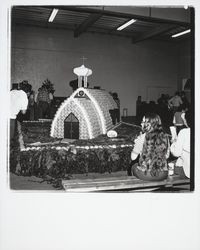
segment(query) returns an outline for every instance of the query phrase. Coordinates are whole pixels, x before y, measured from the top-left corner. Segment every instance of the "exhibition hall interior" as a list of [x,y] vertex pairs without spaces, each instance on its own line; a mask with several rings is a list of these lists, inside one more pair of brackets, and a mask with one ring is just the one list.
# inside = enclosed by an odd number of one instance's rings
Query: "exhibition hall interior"
[[8,166],[9,185],[12,190],[27,190],[68,192],[192,192],[195,186],[194,177],[194,86],[195,8],[188,6],[144,6],[34,5],[15,5],[10,8],[10,87],[11,109],[9,129],[9,157]]

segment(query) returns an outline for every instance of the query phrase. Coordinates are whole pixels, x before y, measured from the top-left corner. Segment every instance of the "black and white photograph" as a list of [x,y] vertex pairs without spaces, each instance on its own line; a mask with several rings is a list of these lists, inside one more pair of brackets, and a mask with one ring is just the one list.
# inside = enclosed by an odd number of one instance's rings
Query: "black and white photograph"
[[176,0],[172,1],[122,1],[60,0],[56,2],[49,0],[32,1],[16,0],[9,0],[0,4],[0,75],[1,79],[0,104],[1,113],[0,126],[0,167],[0,249],[5,250],[97,250],[152,250],[199,250],[200,209],[199,132],[199,43],[200,5],[195,1]]
[[194,191],[194,164],[193,157],[194,115],[194,8],[187,6],[178,7],[124,6],[47,6],[14,6],[10,9],[11,21],[11,88],[10,95],[11,101],[10,112],[10,155],[9,164],[10,188],[16,190],[64,190],[68,192],[147,191]]

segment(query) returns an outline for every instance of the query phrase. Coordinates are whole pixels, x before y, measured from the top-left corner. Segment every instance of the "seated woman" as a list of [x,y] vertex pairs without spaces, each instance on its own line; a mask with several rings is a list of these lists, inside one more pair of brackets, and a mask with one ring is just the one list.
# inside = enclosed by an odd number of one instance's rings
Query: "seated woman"
[[132,166],[132,174],[138,178],[143,180],[156,181],[160,181],[166,179],[168,176],[168,168],[167,159],[170,153],[170,149],[168,137],[166,133],[164,132],[161,124],[161,120],[158,114],[150,113],[144,116],[141,124],[142,128],[142,133],[135,141],[135,145],[131,153],[131,158],[134,162],[138,157],[139,161]]
[[[178,138],[175,138],[171,145],[171,153],[176,157],[178,157],[177,161],[175,165],[177,172],[181,172],[184,171],[184,175],[186,175],[186,177],[190,178],[190,132],[191,116],[191,112],[188,110],[185,114],[185,124],[187,127],[182,129],[179,133],[177,137]],[[179,170],[176,168],[180,168]],[[183,169],[183,170],[180,169],[184,168]]]

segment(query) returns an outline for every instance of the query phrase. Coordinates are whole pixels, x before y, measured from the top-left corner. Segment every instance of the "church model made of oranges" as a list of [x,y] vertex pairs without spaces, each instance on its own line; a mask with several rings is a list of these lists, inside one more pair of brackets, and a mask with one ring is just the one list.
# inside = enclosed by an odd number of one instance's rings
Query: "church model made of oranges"
[[50,136],[57,138],[82,139],[91,139],[96,137],[102,134],[106,134],[108,130],[112,128],[115,123],[113,117],[114,112],[113,111],[118,109],[117,105],[111,94],[101,89],[95,89],[87,88],[87,77],[92,74],[91,70],[82,65],[81,67],[74,69],[74,73],[78,76],[78,89],[75,90],[70,97],[65,100],[58,109],[52,122]]

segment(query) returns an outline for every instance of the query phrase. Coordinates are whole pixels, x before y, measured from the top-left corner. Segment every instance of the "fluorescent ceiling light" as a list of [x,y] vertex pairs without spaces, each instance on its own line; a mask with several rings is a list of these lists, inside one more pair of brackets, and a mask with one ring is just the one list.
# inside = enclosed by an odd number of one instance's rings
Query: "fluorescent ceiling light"
[[125,28],[135,22],[137,21],[135,19],[131,19],[131,20],[127,22],[121,26],[116,29],[119,30],[119,31]]
[[49,18],[48,22],[53,22],[54,19],[57,14],[58,10],[59,9],[53,9],[53,10]]
[[171,37],[175,38],[176,37],[181,36],[190,32],[192,30],[189,29],[187,30],[186,30],[182,32],[172,35]]

